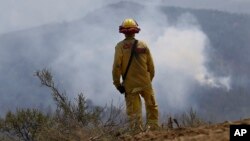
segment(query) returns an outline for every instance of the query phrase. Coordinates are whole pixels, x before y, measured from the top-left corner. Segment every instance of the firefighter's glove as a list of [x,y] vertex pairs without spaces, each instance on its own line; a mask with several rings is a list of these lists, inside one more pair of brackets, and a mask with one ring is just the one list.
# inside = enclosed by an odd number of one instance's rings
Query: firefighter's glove
[[117,87],[118,91],[122,94],[125,93],[125,89],[124,86],[119,86]]

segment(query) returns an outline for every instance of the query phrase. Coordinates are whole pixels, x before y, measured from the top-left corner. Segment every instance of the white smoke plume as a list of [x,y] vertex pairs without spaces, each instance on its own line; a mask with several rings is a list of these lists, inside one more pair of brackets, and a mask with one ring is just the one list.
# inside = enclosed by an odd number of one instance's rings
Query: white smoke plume
[[149,17],[156,17],[152,19],[146,19],[146,26],[142,23],[144,25],[142,29],[147,31],[145,37],[142,35],[150,45],[155,62],[156,66],[156,77],[154,81],[156,89],[157,96],[160,102],[162,111],[166,110],[165,107],[169,107],[179,110],[184,109],[191,106],[196,106],[191,104],[189,99],[191,96],[191,91],[196,81],[201,85],[212,87],[221,88],[226,90],[230,90],[230,76],[223,76],[215,77],[206,67],[206,63],[209,59],[206,54],[205,49],[209,48],[209,40],[205,33],[201,30],[199,24],[193,15],[186,13],[179,17],[175,24],[171,25],[167,23],[167,17],[163,15],[156,10],[151,8],[150,12]]

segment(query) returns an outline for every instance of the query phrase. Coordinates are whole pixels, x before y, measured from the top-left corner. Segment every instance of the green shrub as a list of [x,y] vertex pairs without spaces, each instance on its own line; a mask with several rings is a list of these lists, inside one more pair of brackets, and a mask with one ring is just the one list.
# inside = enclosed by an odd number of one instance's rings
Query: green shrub
[[16,113],[8,112],[5,117],[5,119],[1,121],[1,125],[0,127],[2,131],[2,133],[7,134],[11,137],[16,137],[22,140],[29,141],[34,141],[37,135],[41,130],[42,128],[48,124],[49,118],[45,116],[40,112],[38,110],[32,109],[20,109],[22,110],[17,110]]

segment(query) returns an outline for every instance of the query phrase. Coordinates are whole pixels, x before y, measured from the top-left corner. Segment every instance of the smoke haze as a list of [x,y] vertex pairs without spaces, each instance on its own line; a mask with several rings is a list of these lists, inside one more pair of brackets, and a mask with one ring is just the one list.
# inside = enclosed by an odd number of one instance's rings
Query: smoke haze
[[[25,0],[21,1],[15,0],[0,0],[0,34],[6,33],[12,31],[20,30],[45,24],[52,23],[73,21],[82,17],[90,11],[94,11],[99,8],[112,3],[121,1],[123,0],[107,0],[103,1],[99,0],[93,0],[89,1],[85,0],[74,0],[70,1],[66,0]],[[205,9],[210,9],[226,11],[231,12],[246,13],[250,14],[250,1],[248,0],[201,0],[203,1],[197,0],[153,0],[155,1],[148,0],[144,0],[143,4],[172,6],[192,8]],[[133,2],[142,3],[142,1],[127,0]]]
[[[44,68],[49,68],[54,75],[59,87],[66,91],[70,98],[74,98],[78,93],[83,92],[86,97],[98,105],[105,105],[113,100],[116,103],[123,101],[123,96],[118,94],[112,83],[112,76],[111,76],[113,60],[114,50],[116,43],[124,38],[123,35],[118,33],[118,27],[125,18],[135,18],[142,30],[136,37],[146,42],[151,50],[155,64],[156,74],[153,84],[161,113],[175,113],[185,111],[191,107],[193,107],[200,111],[204,111],[200,106],[203,101],[202,98],[207,99],[208,95],[204,95],[196,96],[204,91],[208,92],[215,91],[226,93],[232,89],[232,76],[228,73],[217,74],[207,65],[215,60],[210,59],[211,42],[207,34],[203,30],[195,15],[185,12],[176,17],[175,21],[171,21],[168,14],[163,13],[158,7],[130,2],[122,2],[109,5],[102,3],[91,7],[81,14],[77,10],[74,18],[68,15],[71,22],[63,22],[45,25],[27,30],[0,35],[0,69],[1,79],[0,93],[1,97],[0,108],[0,113],[4,113],[9,109],[13,110],[17,107],[46,107],[53,104],[49,91],[45,88],[41,88],[37,79],[32,76],[36,70]],[[76,1],[80,6],[94,5],[91,3]],[[44,23],[58,21],[53,19],[44,19]],[[37,24],[28,25],[26,22],[34,23],[33,21],[24,21],[23,26],[32,26]],[[69,5],[68,9],[74,9],[74,5]],[[114,3],[111,0],[107,3]],[[67,7],[66,4],[61,7]],[[15,30],[14,27],[10,31]],[[193,92],[197,90],[197,94]]]

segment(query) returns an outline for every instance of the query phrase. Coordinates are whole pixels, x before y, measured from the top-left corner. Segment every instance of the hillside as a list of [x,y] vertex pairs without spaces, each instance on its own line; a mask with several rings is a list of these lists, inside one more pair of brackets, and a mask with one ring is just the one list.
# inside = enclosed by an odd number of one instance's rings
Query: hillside
[[133,136],[123,136],[120,138],[121,140],[140,141],[150,141],[148,140],[160,141],[203,141],[201,140],[208,141],[228,141],[229,139],[229,126],[231,125],[235,125],[246,124],[250,125],[250,119],[245,119],[243,120],[231,122],[227,121],[226,122],[217,124],[202,126],[194,128],[177,128],[172,130],[164,131],[158,131],[143,133]]

